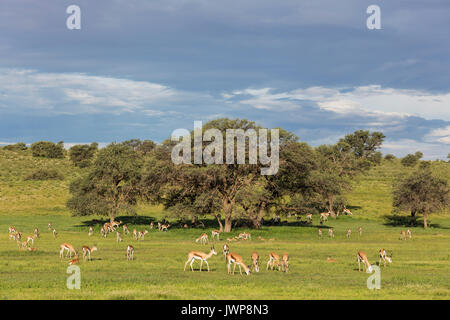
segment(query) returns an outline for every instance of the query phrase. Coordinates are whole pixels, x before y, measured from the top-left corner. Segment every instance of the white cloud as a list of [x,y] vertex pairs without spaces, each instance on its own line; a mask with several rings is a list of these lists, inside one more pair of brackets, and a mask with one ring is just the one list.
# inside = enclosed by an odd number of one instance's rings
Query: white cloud
[[429,132],[425,137],[426,140],[430,141],[434,141],[446,144],[450,144],[450,126],[445,126],[447,127],[435,129]]

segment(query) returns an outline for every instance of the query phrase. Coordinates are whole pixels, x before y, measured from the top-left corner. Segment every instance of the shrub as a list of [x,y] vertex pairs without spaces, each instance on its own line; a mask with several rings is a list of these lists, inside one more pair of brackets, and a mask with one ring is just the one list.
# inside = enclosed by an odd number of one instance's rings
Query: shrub
[[56,144],[52,142],[44,141],[40,141],[42,142],[37,142],[32,144],[31,147],[33,157],[55,158],[64,158],[65,154],[64,146],[62,141]]
[[415,167],[421,157],[418,151],[416,154],[409,154],[404,157],[401,161],[402,165],[408,167]]
[[396,159],[396,158],[395,156],[391,154],[387,154],[385,157],[385,160],[390,161],[392,161]]
[[27,147],[25,143],[21,142],[18,143],[9,145],[7,145],[4,147],[3,148],[4,150],[15,151],[20,151],[27,150]]
[[42,168],[35,171],[26,177],[25,176],[25,180],[63,180],[64,176],[56,170],[54,169],[44,169]]
[[70,148],[69,153],[70,159],[73,163],[74,165],[78,167],[83,168],[90,166],[91,162],[94,157],[94,156],[98,149],[98,145],[97,143],[93,143],[90,145],[76,145]]

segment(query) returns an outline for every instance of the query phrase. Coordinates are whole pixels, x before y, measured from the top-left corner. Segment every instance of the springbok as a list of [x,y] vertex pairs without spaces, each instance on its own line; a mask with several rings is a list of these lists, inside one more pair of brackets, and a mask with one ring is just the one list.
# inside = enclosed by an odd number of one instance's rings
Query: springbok
[[350,227],[347,231],[346,236],[348,239],[351,235],[351,231]]
[[200,260],[200,272],[202,269],[202,265],[204,261],[207,264],[208,272],[210,271],[209,265],[207,261],[212,255],[217,255],[217,253],[214,248],[213,246],[208,254],[198,251],[191,251],[188,253],[188,257],[186,263],[185,261],[184,271],[186,271],[186,266],[190,261],[190,265],[191,271],[194,271],[192,266],[195,260]]
[[170,224],[162,224],[160,230],[161,231],[166,231],[167,233],[169,226],[170,228]]
[[73,252],[76,257],[77,255],[77,253],[75,249],[71,244],[67,243],[62,243],[60,246],[60,258],[62,258],[64,257],[64,253],[67,249],[68,253],[68,257],[71,258],[72,256],[72,254]]
[[91,248],[90,248],[87,246],[83,246],[82,248],[83,256],[83,260],[86,260],[86,256],[88,256],[88,260],[91,261],[91,252],[97,251],[98,250],[96,246],[94,246]]
[[410,229],[407,229],[407,234],[408,238],[412,239],[410,238],[412,238],[412,234]]
[[194,241],[197,243],[200,242],[202,245],[206,245],[209,241],[208,239],[208,235],[205,233],[204,233]]
[[406,240],[406,234],[404,230],[401,230],[400,235],[400,240]]
[[241,268],[243,268],[246,275],[250,275],[250,268],[244,262],[241,256],[235,253],[229,253],[226,258],[227,258],[227,270],[228,274],[231,274],[231,264],[234,264],[234,266],[232,274],[234,275],[236,266],[237,264],[239,267],[239,271],[242,276],[242,272]]
[[132,245],[128,245],[127,248],[127,260],[134,260],[134,249]]
[[125,234],[129,234],[130,232],[126,224],[125,224],[121,227],[123,227],[123,233]]
[[55,228],[54,227],[52,232],[54,239],[56,239],[57,233],[57,232]]
[[143,241],[145,237],[146,234],[148,234],[148,231],[146,230],[142,231],[139,231],[138,234],[138,240],[142,240]]
[[69,261],[69,265],[73,265],[78,263],[80,262],[77,255],[74,257],[75,258]]
[[93,229],[93,227],[91,226],[89,227],[88,236],[92,236],[94,232]]
[[217,237],[218,242],[220,239],[219,240],[220,231],[218,230],[212,230],[211,235],[212,233],[212,240],[216,239],[214,238]]
[[362,227],[359,227],[358,230],[359,236],[362,236]]
[[289,258],[288,253],[284,253],[282,257],[281,266],[283,271],[287,273],[289,270]]
[[318,237],[321,238],[322,238],[322,230],[320,229],[318,229]]
[[381,267],[381,260],[385,261],[384,262],[384,267],[386,267],[386,261],[388,261],[388,263],[392,263],[392,254],[391,252],[391,256],[387,256],[385,249],[380,249],[379,254],[379,264]]
[[310,213],[308,214],[306,214],[306,218],[310,224],[311,222],[312,224],[312,214]]
[[116,241],[118,242],[122,242],[123,240],[121,236],[121,235],[120,231],[117,231],[116,234]]
[[34,236],[35,238],[39,238],[39,234],[40,235],[37,227],[36,229],[35,227],[34,232]]
[[372,270],[372,267],[367,258],[367,257],[366,253],[362,251],[358,251],[357,255],[358,267],[358,271],[361,271],[360,265],[361,263],[362,262],[364,266],[364,271],[366,271],[366,268],[371,274]]
[[251,271],[256,270],[254,271],[259,272],[259,256],[257,252],[255,251],[254,251],[251,256],[252,263],[251,267]]
[[330,228],[329,227],[328,232],[329,237],[334,238],[334,232],[332,228]]
[[225,243],[223,247],[223,253],[225,260],[226,258],[226,257],[230,250],[228,245]]
[[346,215],[352,215],[352,212],[344,206],[343,213]]
[[281,267],[279,259],[279,255],[273,252],[272,251],[269,255],[269,261],[268,259],[266,270],[270,269],[268,268],[270,267],[272,271],[274,267],[276,263],[276,265],[279,271]]
[[328,218],[330,214],[330,212],[322,212],[324,213],[320,213],[320,222],[323,223],[324,221],[328,221]]

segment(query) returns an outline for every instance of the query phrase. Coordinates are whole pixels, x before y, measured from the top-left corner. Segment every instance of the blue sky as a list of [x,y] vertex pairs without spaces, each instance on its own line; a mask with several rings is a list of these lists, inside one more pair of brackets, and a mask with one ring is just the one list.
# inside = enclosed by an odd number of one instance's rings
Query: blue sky
[[[448,0],[390,0],[284,0],[220,0],[1,0],[0,5],[0,143],[23,141],[28,143],[41,140],[64,141],[68,143],[109,142],[135,138],[163,141],[177,128],[193,129],[193,120],[205,121],[219,117],[246,117],[268,127],[280,126],[295,133],[303,140],[315,145],[334,142],[345,134],[360,129],[383,131],[387,137],[382,152],[401,155],[421,150],[427,159],[446,158],[450,150],[450,4]],[[81,6],[82,30],[68,30],[66,8],[73,4]],[[368,30],[366,9],[371,3],[381,7],[381,30]]]

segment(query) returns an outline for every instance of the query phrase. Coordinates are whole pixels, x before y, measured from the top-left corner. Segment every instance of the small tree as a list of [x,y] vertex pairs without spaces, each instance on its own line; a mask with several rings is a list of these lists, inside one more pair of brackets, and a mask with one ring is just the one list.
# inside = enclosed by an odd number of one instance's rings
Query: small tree
[[98,144],[94,142],[90,145],[76,145],[70,148],[69,151],[69,156],[74,165],[78,167],[83,168],[90,166],[91,162],[94,157],[94,156],[98,149]]
[[27,150],[27,147],[25,143],[21,142],[19,142],[19,143],[7,145],[4,147],[3,148],[4,150],[15,151],[22,151]]
[[383,158],[388,161],[392,161],[396,159],[396,158],[395,156],[391,154],[388,154]]
[[133,149],[125,145],[113,143],[98,152],[98,155],[89,173],[85,176],[72,182],[70,186],[70,191],[72,198],[68,200],[67,207],[73,211],[75,215],[89,215],[94,214],[109,215],[111,223],[120,211],[133,212],[139,193],[138,187],[141,179],[141,171],[142,163],[141,159]]
[[56,144],[52,142],[46,141],[41,141],[39,142],[33,143],[31,146],[32,154],[34,157],[55,158],[64,158],[65,154],[64,143],[61,141]]
[[394,189],[393,197],[394,195],[393,203],[394,207],[404,210],[409,210],[411,213],[412,222],[415,223],[416,213],[420,213],[423,214],[424,220],[424,228],[427,228],[427,217],[431,212],[440,210],[449,206],[450,194],[449,189],[447,185],[447,181],[437,177],[434,177],[429,169],[421,169],[414,173],[409,177],[399,183]]
[[404,166],[408,167],[412,167],[416,166],[420,158],[415,154],[409,154],[402,158],[401,160],[401,164]]

